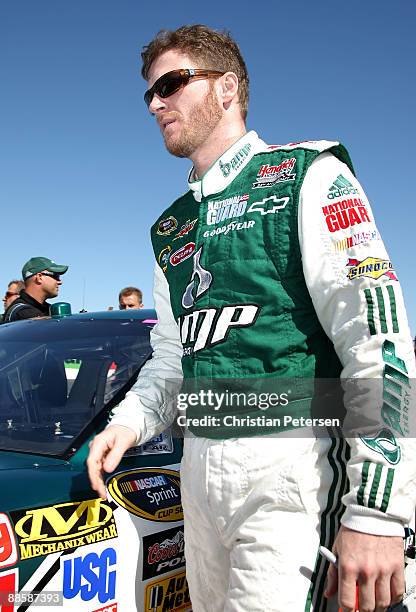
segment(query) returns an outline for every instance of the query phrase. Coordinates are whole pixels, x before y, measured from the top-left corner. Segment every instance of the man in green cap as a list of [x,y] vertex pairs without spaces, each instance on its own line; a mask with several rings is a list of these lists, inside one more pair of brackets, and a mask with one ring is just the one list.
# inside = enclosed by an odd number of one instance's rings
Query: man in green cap
[[7,323],[20,320],[50,316],[50,305],[46,300],[57,296],[59,292],[59,288],[62,283],[61,277],[68,269],[68,265],[61,265],[46,257],[34,257],[25,263],[22,269],[22,276],[25,286],[16,300],[9,306],[4,314],[3,323]]

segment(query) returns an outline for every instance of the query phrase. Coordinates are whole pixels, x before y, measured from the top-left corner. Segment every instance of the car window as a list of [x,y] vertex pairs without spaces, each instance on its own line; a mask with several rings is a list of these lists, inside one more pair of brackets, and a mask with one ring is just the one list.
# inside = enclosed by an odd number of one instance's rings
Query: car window
[[78,320],[69,318],[64,321],[53,321],[35,322],[24,335],[18,325],[10,325],[7,333],[1,333],[0,364],[0,449],[13,450],[55,455],[63,453],[73,445],[74,440],[88,425],[127,385],[132,384],[139,370],[150,354],[149,335],[149,326],[138,320]]

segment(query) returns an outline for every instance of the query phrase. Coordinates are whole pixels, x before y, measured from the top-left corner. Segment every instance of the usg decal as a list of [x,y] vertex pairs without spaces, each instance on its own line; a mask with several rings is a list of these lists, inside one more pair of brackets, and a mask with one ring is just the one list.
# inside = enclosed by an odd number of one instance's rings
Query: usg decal
[[117,561],[116,551],[112,548],[107,548],[100,554],[92,552],[82,557],[80,556],[63,561],[63,597],[66,599],[72,599],[79,595],[83,601],[89,601],[97,596],[100,603],[105,603],[109,600],[115,598],[116,578],[116,571],[112,567],[116,565]]
[[177,471],[159,468],[147,468],[143,469],[135,469],[120,473],[110,479],[107,485],[109,493],[116,502],[133,514],[140,517],[151,521],[166,522],[172,522],[182,520],[183,516],[180,493],[180,477]]
[[184,610],[191,609],[191,605],[188,587],[184,571],[168,578],[154,582],[146,586],[144,608],[146,612],[161,612],[170,611],[177,612]]
[[28,559],[74,548],[117,537],[117,531],[112,508],[108,503],[101,499],[93,499],[79,502],[69,502],[41,508],[19,511],[11,513],[18,541],[19,551],[21,560]]

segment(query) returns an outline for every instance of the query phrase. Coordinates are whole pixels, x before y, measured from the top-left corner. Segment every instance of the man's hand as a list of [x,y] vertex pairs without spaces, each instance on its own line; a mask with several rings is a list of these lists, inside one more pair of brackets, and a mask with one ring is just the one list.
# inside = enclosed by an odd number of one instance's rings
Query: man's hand
[[127,449],[135,445],[136,441],[136,433],[131,429],[127,427],[118,425],[111,425],[93,439],[90,443],[90,450],[87,462],[88,472],[92,488],[99,494],[101,498],[106,499],[106,490],[103,478],[103,471],[109,473],[113,472],[116,468]]
[[342,526],[334,543],[333,552],[338,558],[338,569],[331,565],[328,572],[328,581],[325,593],[325,597],[330,597],[338,591],[338,601],[342,612],[351,612],[355,611],[356,584],[358,584],[359,612],[385,612],[389,605],[393,605],[401,601],[405,591],[403,538],[396,536],[378,536],[351,530]]

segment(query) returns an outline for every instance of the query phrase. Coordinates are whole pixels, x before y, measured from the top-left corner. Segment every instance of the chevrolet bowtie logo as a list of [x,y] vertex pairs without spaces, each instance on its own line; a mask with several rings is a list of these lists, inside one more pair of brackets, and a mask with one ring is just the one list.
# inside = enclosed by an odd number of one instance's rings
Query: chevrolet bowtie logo
[[275,195],[271,196],[263,199],[264,200],[254,202],[250,205],[247,211],[248,213],[253,212],[259,212],[263,215],[276,213],[280,210],[284,209],[288,203],[290,198],[288,197],[283,197],[279,198]]

